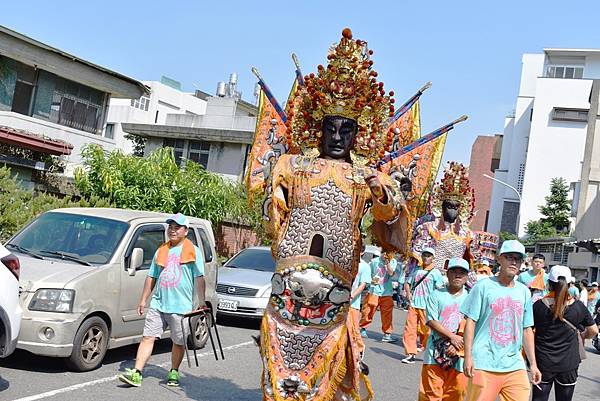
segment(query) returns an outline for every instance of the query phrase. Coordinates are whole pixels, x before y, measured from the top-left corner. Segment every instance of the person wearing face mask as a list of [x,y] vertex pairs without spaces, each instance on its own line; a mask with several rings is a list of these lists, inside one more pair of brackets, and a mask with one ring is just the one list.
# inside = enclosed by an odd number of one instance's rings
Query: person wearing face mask
[[[413,232],[408,265],[406,273],[406,279],[422,265],[421,254],[425,248],[431,248],[435,250],[435,256],[431,265],[445,275],[445,264],[447,260],[457,257],[465,259],[471,265],[473,261],[473,253],[471,248],[475,246],[473,233],[469,227],[474,212],[474,191],[470,184],[467,170],[461,163],[451,162],[446,168],[441,182],[434,187],[429,204],[429,210],[434,219],[426,219],[415,227]],[[468,284],[476,282],[476,273],[472,270],[469,274]]]

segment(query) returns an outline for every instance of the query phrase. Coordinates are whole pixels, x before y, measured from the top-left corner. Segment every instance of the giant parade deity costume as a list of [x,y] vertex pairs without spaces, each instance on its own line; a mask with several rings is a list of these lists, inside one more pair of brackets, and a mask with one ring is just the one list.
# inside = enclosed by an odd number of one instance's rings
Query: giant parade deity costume
[[[399,128],[395,121],[393,92],[386,93],[372,66],[371,53],[365,41],[353,39],[351,30],[345,28],[340,42],[330,47],[327,66],[318,66],[317,73],[303,76],[297,72],[297,79],[284,111],[276,102],[259,76],[263,91],[247,181],[250,201],[261,198],[267,230],[272,239],[272,252],[276,262],[276,271],[272,278],[272,293],[261,325],[260,350],[263,363],[262,386],[264,400],[283,401],[371,400],[373,395],[357,345],[360,335],[357,325],[350,324],[347,319],[352,281],[357,273],[362,241],[360,226],[363,217],[369,209],[374,219],[373,233],[385,253],[407,255],[412,218],[410,212],[413,183],[417,183],[416,164],[427,166],[422,174],[431,178],[432,163],[419,164],[419,158],[410,153],[407,165],[390,163],[408,150],[401,147],[414,141],[412,134],[399,139]],[[449,124],[412,147],[428,143],[451,129]]]
[[468,228],[473,216],[475,201],[474,189],[470,186],[467,169],[461,164],[454,162],[450,162],[445,171],[440,183],[435,186],[430,198],[428,217],[414,227],[411,249],[411,255],[413,262],[421,263],[421,254],[424,248],[430,247],[435,249],[436,253],[433,263],[434,267],[445,273],[445,261],[456,257],[463,258],[472,263],[473,257],[471,248],[474,244],[472,231]]

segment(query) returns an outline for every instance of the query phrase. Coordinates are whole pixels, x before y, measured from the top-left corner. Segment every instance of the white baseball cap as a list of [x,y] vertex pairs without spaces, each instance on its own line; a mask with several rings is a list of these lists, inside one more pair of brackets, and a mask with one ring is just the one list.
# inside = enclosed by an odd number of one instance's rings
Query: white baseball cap
[[567,283],[571,282],[572,277],[570,268],[566,266],[560,265],[554,265],[550,270],[548,279],[553,282],[558,282],[560,276],[564,277]]

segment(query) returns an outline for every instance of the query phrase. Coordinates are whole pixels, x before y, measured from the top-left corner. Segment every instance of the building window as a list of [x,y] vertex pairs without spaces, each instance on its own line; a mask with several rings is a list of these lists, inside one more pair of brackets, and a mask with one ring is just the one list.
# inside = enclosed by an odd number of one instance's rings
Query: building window
[[131,99],[131,106],[144,111],[148,111],[150,102],[150,98],[146,96],[143,96],[139,98],[141,99]]
[[569,66],[560,66],[556,65],[554,66],[548,66],[547,72],[546,76],[550,78],[576,79],[581,79],[583,76],[583,67]]
[[181,163],[183,156],[185,141],[182,139],[173,139],[169,138],[164,140],[164,147],[169,147],[173,148],[175,160],[178,166],[181,166]]
[[574,251],[574,247],[572,246],[566,246],[564,245],[560,248],[562,248],[562,252],[560,255],[560,259],[557,259],[555,256],[555,260],[560,260],[563,265],[567,265],[568,261],[568,257],[570,253],[572,253]]
[[114,130],[115,124],[113,123],[107,123],[105,129],[104,137],[111,139],[114,139]]
[[564,108],[554,107],[552,111],[552,119],[560,121],[570,121],[587,122],[588,118],[588,110],[584,109]]
[[521,163],[519,167],[519,170],[517,182],[517,189],[520,195],[521,194],[522,194],[524,180],[525,164],[523,163]]
[[210,142],[198,141],[190,141],[190,143],[188,155],[188,159],[194,161],[202,166],[206,169],[208,165],[208,162],[210,150]]

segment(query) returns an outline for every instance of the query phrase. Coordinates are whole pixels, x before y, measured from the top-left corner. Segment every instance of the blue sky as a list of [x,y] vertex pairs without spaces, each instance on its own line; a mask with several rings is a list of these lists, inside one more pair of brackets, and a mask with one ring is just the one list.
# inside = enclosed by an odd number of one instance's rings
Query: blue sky
[[219,80],[227,80],[230,72],[237,72],[244,99],[252,102],[255,80],[249,69],[256,66],[281,103],[285,101],[293,78],[292,51],[298,55],[304,74],[315,71],[317,63],[324,63],[328,47],[340,37],[341,30],[347,26],[353,30],[355,38],[366,40],[374,51],[374,66],[387,89],[396,91],[397,104],[401,104],[427,81],[434,83],[422,98],[422,129],[428,132],[466,113],[471,119],[455,128],[448,139],[444,159],[468,163],[472,144],[476,136],[501,132],[505,115],[513,109],[518,89],[522,53],[541,53],[544,47],[600,48],[600,31],[594,2],[516,1],[485,2],[391,1],[231,1],[174,0],[169,2],[127,0],[83,1],[52,1],[8,2],[3,3],[0,24],[80,57],[140,80],[158,80],[164,75],[180,81],[184,89],[191,91],[197,88],[213,93]]

